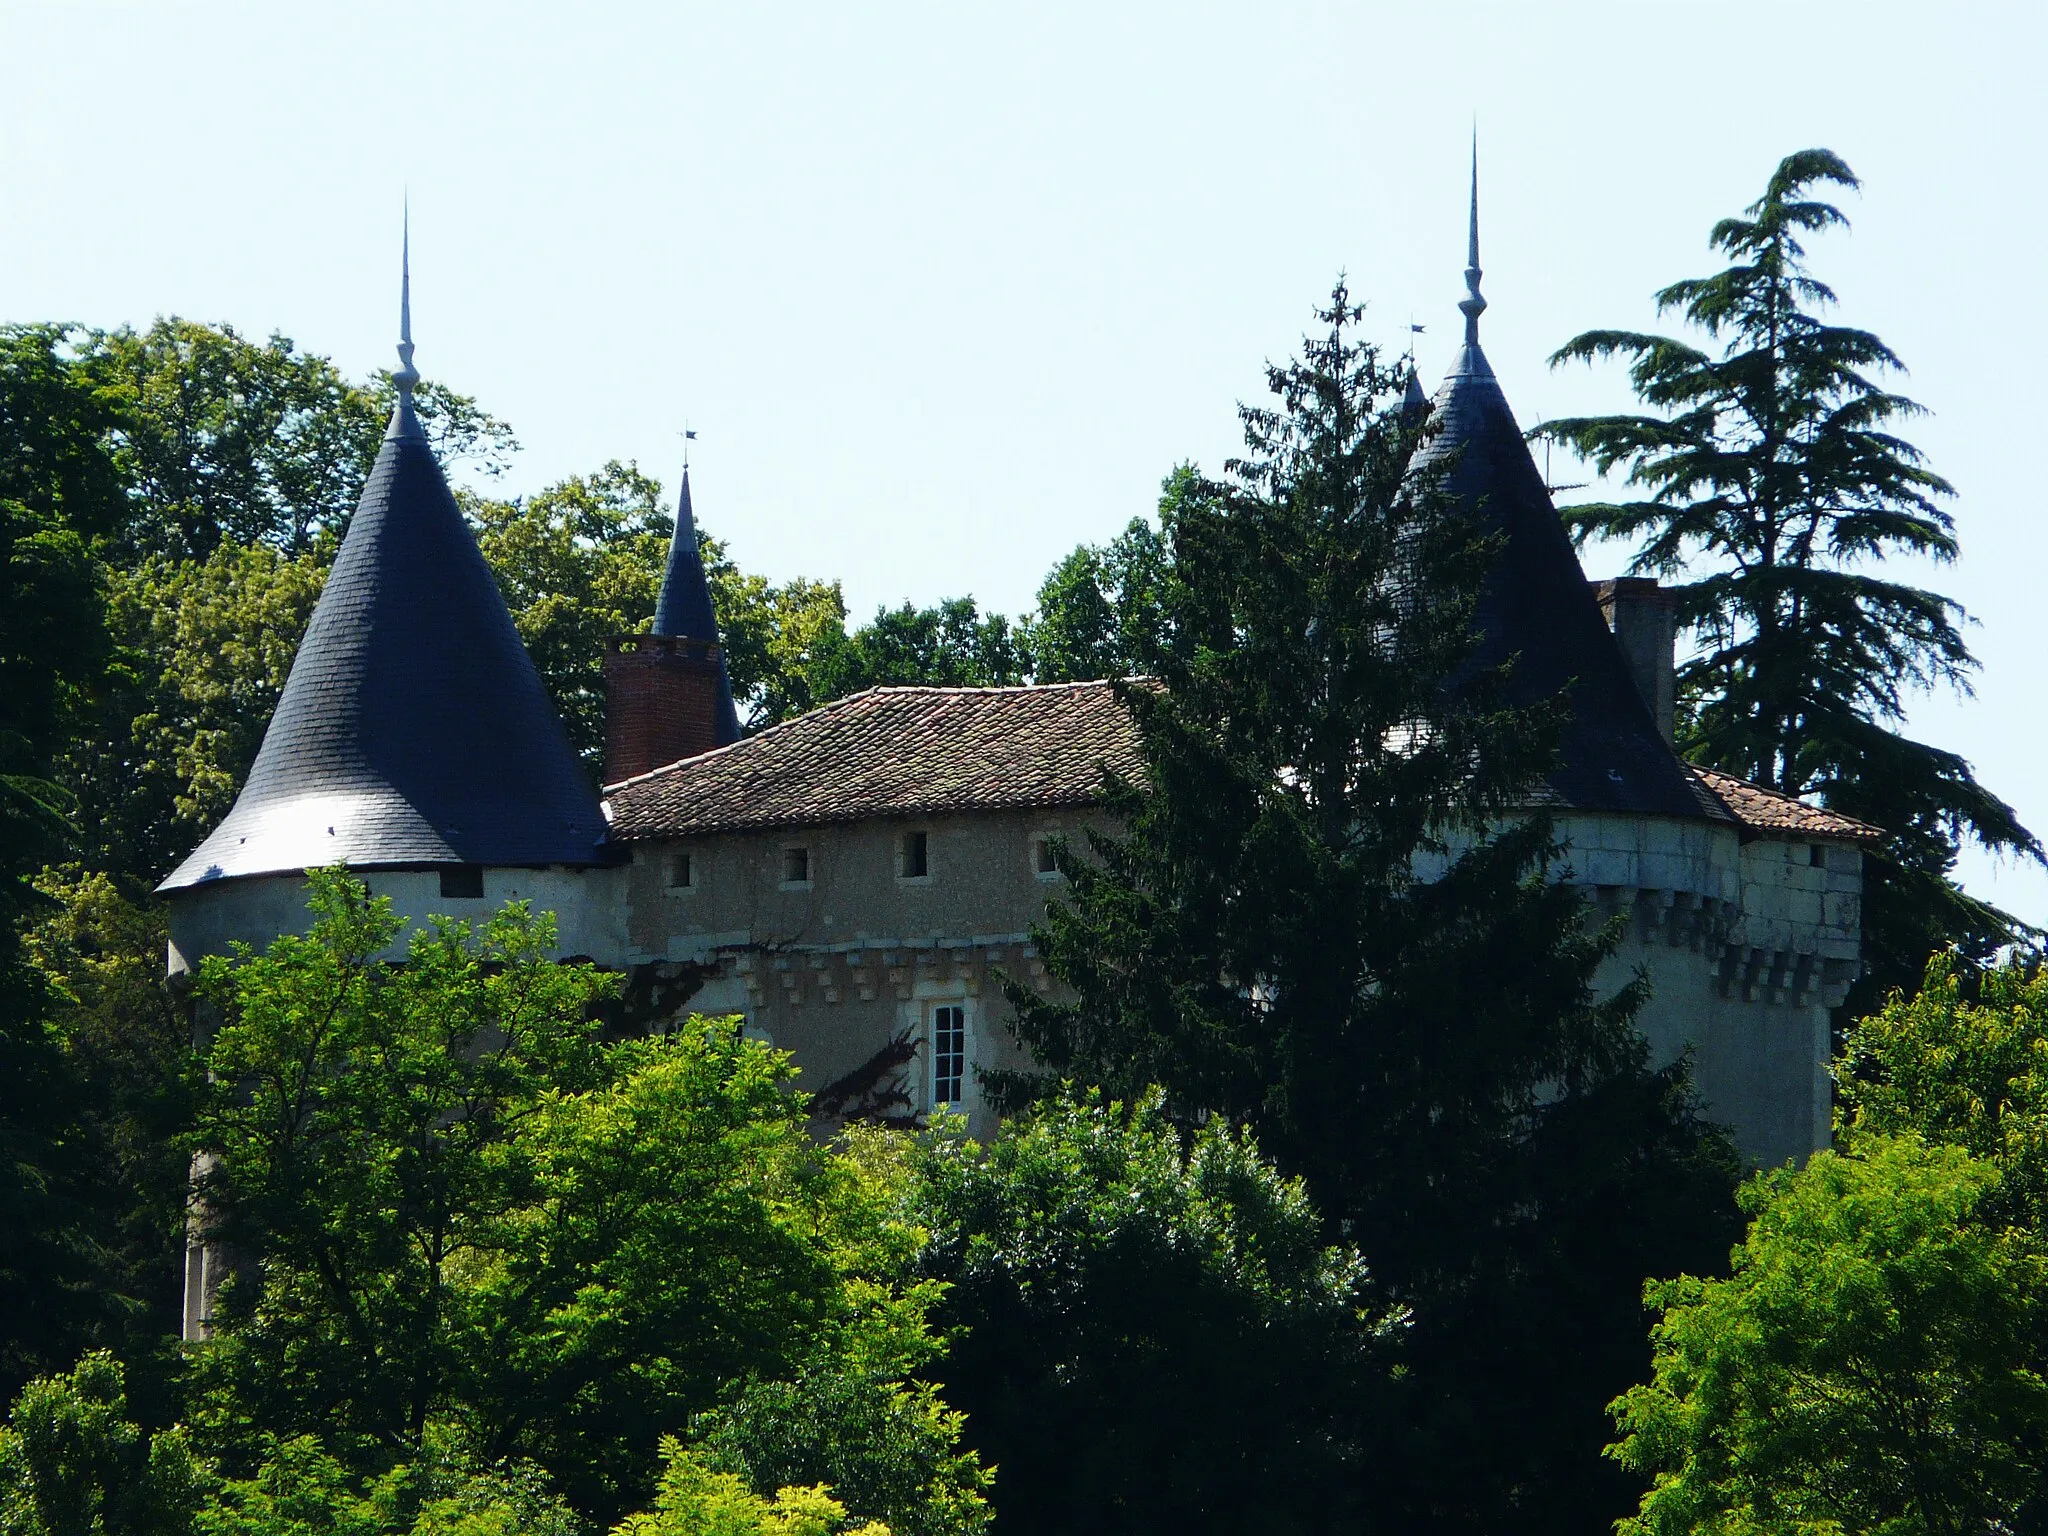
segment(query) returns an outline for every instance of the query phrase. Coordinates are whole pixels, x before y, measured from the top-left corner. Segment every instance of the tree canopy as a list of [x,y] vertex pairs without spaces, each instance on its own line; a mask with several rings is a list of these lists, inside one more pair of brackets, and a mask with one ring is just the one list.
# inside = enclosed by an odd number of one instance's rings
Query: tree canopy
[[1936,1533],[2041,1529],[2048,1507],[2048,1210],[2043,1199],[2048,1143],[2048,982],[2017,964],[1969,978],[1954,957],[1937,957],[1916,997],[1897,996],[1852,1029],[1838,1068],[1844,1117],[1836,1149],[1754,1180],[1743,1193],[1754,1218],[1727,1278],[1653,1282],[1655,1375],[1612,1405],[1621,1437],[1609,1455],[1652,1483],[1624,1536],[1746,1530]]
[[[1303,1177],[1333,1232],[1361,1246],[1394,1299],[1415,1309],[1391,1497],[1410,1519],[1465,1526],[1583,1524],[1622,1501],[1594,1462],[1606,1398],[1633,1377],[1642,1343],[1629,1305],[1643,1275],[1712,1256],[1732,1233],[1732,1155],[1691,1112],[1681,1072],[1651,1073],[1631,1022],[1640,982],[1603,996],[1594,980],[1617,935],[1589,924],[1582,895],[1550,876],[1560,852],[1546,816],[1522,808],[1556,751],[1561,705],[1508,703],[1504,672],[1476,666],[1475,604],[1495,546],[1435,479],[1410,473],[1422,423],[1401,409],[1406,376],[1357,337],[1360,314],[1340,284],[1298,359],[1269,370],[1270,406],[1243,408],[1246,452],[1223,481],[1173,485],[1165,557],[1141,589],[1157,593],[1158,625],[1135,625],[1142,682],[1121,686],[1139,731],[1144,777],[1112,789],[1121,828],[1056,854],[1070,894],[1052,905],[1037,942],[1070,1001],[1012,990],[1021,1035],[1047,1069],[1135,1099],[1154,1081],[1187,1124],[1213,1113],[1250,1125],[1282,1167]],[[1037,1085],[1008,1078],[1013,1099]]]
[[1931,952],[1958,942],[1980,957],[2024,934],[2024,925],[1962,892],[1950,878],[1960,841],[2039,861],[2041,844],[1956,753],[1901,733],[1912,690],[1967,686],[1976,664],[1962,635],[1966,617],[1955,601],[1885,574],[1884,565],[1906,559],[1948,564],[1958,553],[1949,485],[1897,431],[1924,409],[1886,384],[1904,365],[1875,334],[1824,321],[1837,296],[1807,268],[1804,240],[1848,222],[1817,190],[1860,185],[1834,153],[1815,148],[1786,156],[1744,215],[1717,222],[1708,243],[1730,259],[1723,271],[1670,284],[1656,295],[1659,312],[1677,311],[1715,346],[1633,331],[1589,330],[1558,350],[1551,363],[1626,358],[1635,395],[1655,414],[1556,419],[1539,430],[1585,455],[1603,475],[1618,471],[1637,500],[1583,503],[1563,510],[1579,537],[1633,543],[1632,572],[1678,578],[1679,615],[1698,645],[1679,671],[1683,749],[1696,760],[1877,824],[1889,839],[1866,873],[1863,1000],[1914,984]]

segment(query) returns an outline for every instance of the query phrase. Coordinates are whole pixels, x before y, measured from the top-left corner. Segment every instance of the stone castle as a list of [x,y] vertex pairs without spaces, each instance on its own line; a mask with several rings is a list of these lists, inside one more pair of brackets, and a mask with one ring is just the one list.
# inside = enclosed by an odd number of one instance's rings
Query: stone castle
[[[1104,768],[1135,769],[1133,729],[1109,682],[985,689],[875,688],[742,738],[695,536],[687,473],[654,628],[608,645],[606,782],[600,798],[582,769],[416,418],[408,304],[402,312],[398,405],[247,782],[229,815],[159,887],[171,905],[170,969],[305,926],[305,869],[346,864],[406,916],[482,915],[513,898],[557,914],[562,952],[622,971],[639,1017],[650,1022],[688,1012],[741,1015],[749,1032],[794,1052],[823,1115],[911,1116],[950,1104],[985,1134],[993,1115],[976,1093],[976,1068],[1022,1066],[998,978],[1048,988],[1030,933],[1061,884],[1047,842],[1080,834],[1099,814]],[[1691,1047],[1700,1094],[1758,1165],[1804,1156],[1829,1138],[1829,1017],[1859,970],[1862,853],[1876,829],[1678,758],[1672,747],[1674,617],[1670,595],[1646,579],[1589,584],[1480,345],[1476,213],[1462,348],[1434,399],[1429,457],[1452,455],[1448,482],[1503,538],[1479,613],[1486,655],[1517,658],[1515,685],[1537,697],[1567,689],[1573,715],[1559,768],[1537,792],[1570,845],[1568,878],[1629,924],[1606,981],[1645,971],[1654,991],[1639,1021],[1661,1060]],[[206,1255],[194,1245],[187,1331],[203,1328]]]

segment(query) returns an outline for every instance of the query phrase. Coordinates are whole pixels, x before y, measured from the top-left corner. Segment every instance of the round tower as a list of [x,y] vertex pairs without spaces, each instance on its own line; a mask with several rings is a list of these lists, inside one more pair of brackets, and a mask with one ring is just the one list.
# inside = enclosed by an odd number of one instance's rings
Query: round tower
[[563,952],[598,955],[614,949],[615,905],[588,889],[606,857],[599,798],[518,635],[496,582],[461,514],[414,409],[408,251],[403,265],[398,403],[250,774],[227,818],[157,888],[170,902],[170,968],[175,975],[239,940],[257,946],[306,924],[304,870],[340,864],[361,873],[410,920],[432,912],[480,915],[517,896],[558,914]]

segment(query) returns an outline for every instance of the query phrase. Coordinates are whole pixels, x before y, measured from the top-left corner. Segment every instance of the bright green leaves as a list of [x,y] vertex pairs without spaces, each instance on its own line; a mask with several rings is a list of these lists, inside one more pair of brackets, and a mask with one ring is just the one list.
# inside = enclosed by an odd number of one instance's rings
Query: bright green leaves
[[843,1536],[891,1536],[890,1528],[877,1522],[850,1522],[845,1508],[825,1486],[782,1487],[771,1497],[756,1494],[736,1475],[711,1469],[697,1454],[672,1438],[663,1442],[664,1469],[651,1512],[634,1515],[617,1527],[612,1536]]
[[1654,1284],[1656,1377],[1613,1405],[1622,1438],[1609,1455],[1654,1482],[1627,1536],[1709,1532],[1872,1532],[1916,1536],[2028,1527],[2048,1476],[2048,1049],[2048,983],[2015,965],[1968,979],[1951,956],[1933,962],[1918,997],[1896,998],[1853,1030],[1838,1070],[1844,1111],[1841,1149],[1751,1182],[1745,1200],[1755,1217],[1728,1279]]
[[1655,1328],[1656,1378],[1617,1401],[1617,1461],[1658,1481],[1624,1531],[1630,1536],[1668,1536],[1699,1531],[1874,1532],[1922,1536],[1998,1528],[2011,1519],[2047,1473],[2048,1391],[2038,1347],[2048,1291],[2048,1266],[2036,1234],[1988,1221],[1998,1173],[1965,1151],[1906,1136],[1861,1138],[1845,1156],[1823,1151],[1802,1171],[1762,1176],[1748,1191],[1756,1218],[1726,1281],[1681,1280],[1649,1286],[1647,1298],[1664,1313]]
[[123,1368],[110,1355],[87,1354],[68,1376],[33,1380],[16,1400],[0,1436],[0,1536],[185,1536],[206,1482],[206,1468],[194,1458],[182,1429],[146,1435],[129,1419]]
[[[264,1455],[253,1428],[284,1442],[306,1435],[358,1473],[415,1461],[440,1426],[457,1425],[481,1457],[534,1463],[585,1514],[610,1521],[651,1488],[656,1441],[718,1408],[719,1443],[741,1467],[827,1452],[900,1474],[853,1478],[856,1507],[906,1512],[912,1536],[962,1536],[980,1528],[984,1475],[955,1449],[960,1420],[906,1377],[937,1350],[924,1318],[938,1292],[907,1273],[921,1239],[900,1213],[903,1161],[888,1143],[817,1144],[787,1055],[745,1039],[731,1021],[693,1019],[660,1036],[608,1042],[600,1022],[617,978],[552,960],[553,920],[514,903],[480,927],[436,918],[406,935],[389,904],[340,872],[313,874],[311,931],[205,966],[199,993],[216,1020],[208,1061],[215,1086],[194,1141],[207,1154],[199,1191],[211,1238],[238,1264],[199,1364],[199,1433],[226,1465],[247,1476]],[[815,1415],[777,1410],[775,1384],[794,1381],[837,1405],[828,1442]]]

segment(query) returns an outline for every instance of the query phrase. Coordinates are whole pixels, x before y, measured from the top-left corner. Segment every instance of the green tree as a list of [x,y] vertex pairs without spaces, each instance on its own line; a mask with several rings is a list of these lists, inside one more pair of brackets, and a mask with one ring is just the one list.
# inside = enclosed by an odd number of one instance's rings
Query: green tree
[[982,615],[972,597],[961,597],[922,610],[907,603],[896,609],[879,609],[872,620],[834,644],[829,636],[809,668],[811,696],[820,703],[871,687],[889,685],[976,687],[1014,685],[1026,680],[1027,654],[1007,616],[997,614]]
[[652,620],[673,528],[673,515],[661,507],[661,485],[631,465],[612,461],[594,475],[573,476],[530,497],[506,501],[469,497],[463,503],[529,652],[567,726],[572,743],[595,774],[600,769],[604,739],[603,661],[608,637],[642,631]]
[[829,1484],[857,1516],[880,1519],[901,1536],[978,1536],[993,1515],[986,1498],[992,1477],[973,1451],[961,1449],[964,1416],[945,1402],[929,1376],[944,1355],[946,1341],[926,1320],[946,1286],[928,1278],[897,1297],[868,1284],[858,1288],[867,1305],[845,1317],[829,1320],[795,1370],[780,1378],[751,1377],[692,1425],[693,1449],[711,1470],[737,1475],[759,1494],[791,1486]]
[[203,560],[156,555],[107,574],[107,621],[118,644],[98,687],[98,729],[80,732],[67,752],[63,773],[79,804],[85,863],[115,875],[132,894],[149,889],[226,814],[255,757],[332,561],[331,542],[294,556],[267,545],[221,540]]
[[968,1440],[999,1470],[998,1501],[1003,1532],[1321,1531],[1359,1522],[1373,1506],[1360,1496],[1388,1439],[1389,1378],[1403,1318],[1375,1293],[1356,1250],[1328,1242],[1303,1186],[1265,1163],[1251,1137],[1217,1118],[1184,1140],[1154,1092],[1128,1108],[1093,1094],[1054,1100],[1003,1127],[986,1153],[951,1127],[934,1137],[923,1160],[914,1209],[933,1235],[923,1266],[951,1285],[943,1316],[963,1333],[938,1367],[947,1398],[968,1412]]
[[[613,1520],[652,1488],[656,1439],[725,1401],[738,1383],[786,1379],[839,1333],[919,1358],[929,1294],[906,1279],[918,1236],[899,1218],[887,1161],[836,1154],[813,1141],[787,1056],[744,1039],[730,1022],[692,1020],[671,1034],[608,1043],[599,1017],[617,979],[549,959],[553,922],[511,905],[481,929],[437,918],[411,935],[403,967],[384,963],[401,930],[387,903],[336,871],[312,878],[313,929],[254,954],[208,960],[198,989],[219,1020],[206,1061],[213,1085],[195,1140],[212,1162],[199,1190],[213,1240],[238,1261],[197,1366],[195,1430],[233,1476],[250,1477],[267,1443],[309,1436],[358,1478],[416,1461],[440,1422],[462,1423],[479,1456],[537,1463],[587,1518]],[[967,1505],[980,1498],[972,1466],[958,1461],[940,1482]]]
[[1836,1074],[1843,1129],[1847,1135],[1915,1135],[1960,1147],[1999,1170],[1998,1206],[2009,1218],[2048,1234],[2048,973],[2018,962],[1975,973],[1951,954],[1931,960],[1922,985],[1912,997],[1897,995],[1851,1030]]
[[816,685],[823,656],[844,645],[846,610],[840,583],[797,578],[783,586],[739,570],[728,558],[725,544],[700,532],[700,541],[735,699],[745,727],[757,730],[810,710],[831,696],[819,696]]
[[1961,841],[2040,861],[2041,844],[1957,754],[1900,733],[1912,690],[1966,686],[1976,664],[1963,640],[1964,611],[1952,600],[1881,573],[1887,560],[1953,561],[1958,547],[1946,503],[1954,491],[1896,431],[1923,410],[1883,384],[1904,365],[1876,335],[1821,319],[1836,295],[1807,269],[1803,239],[1847,223],[1838,208],[1811,195],[1816,188],[1859,186],[1847,164],[1817,148],[1786,156],[1744,216],[1719,221],[1709,240],[1731,263],[1715,275],[1676,282],[1656,295],[1660,311],[1679,311],[1716,346],[1631,331],[1587,331],[1557,351],[1552,364],[1626,357],[1635,395],[1656,414],[1559,419],[1541,430],[1589,458],[1603,475],[1620,470],[1639,499],[1572,506],[1564,512],[1579,537],[1634,542],[1633,572],[1679,577],[1679,615],[1699,644],[1680,670],[1684,750],[1697,760],[1873,822],[1890,837],[1865,870],[1865,976],[1857,997],[1874,1003],[1895,987],[1912,987],[1932,951],[1958,943],[1980,958],[2027,931],[2014,918],[1964,894],[1950,878]]
[[6,1427],[0,1429],[0,1536],[187,1536],[206,1484],[204,1468],[194,1459],[184,1432],[178,1428],[147,1435],[128,1418],[123,1368],[111,1355],[90,1353],[65,1377],[42,1377],[28,1384],[13,1404]]
[[[141,332],[123,328],[91,339],[90,364],[119,411],[115,442],[133,503],[126,538],[133,553],[204,559],[223,540],[303,554],[324,532],[337,540],[351,517],[395,398],[386,376],[351,385],[325,357],[301,352],[281,334],[260,345],[243,339],[230,325],[211,326],[168,316]],[[501,472],[516,445],[509,428],[445,386],[424,383],[415,394],[416,407],[444,463],[467,458],[488,474]]]
[[43,864],[65,856],[76,831],[75,804],[59,782],[59,757],[89,715],[87,703],[107,646],[97,550],[120,520],[119,482],[102,444],[111,409],[69,355],[64,327],[0,327],[0,1083],[0,1287],[11,1299],[0,1332],[0,1391],[9,1392],[34,1372],[72,1359],[101,1314],[91,1292],[96,1265],[80,1187],[91,1171],[71,1130],[82,1087],[65,1056],[49,982],[22,952],[21,929],[44,905],[32,883]]
[[1034,682],[1056,683],[1132,676],[1141,666],[1148,647],[1157,643],[1162,623],[1161,594],[1178,506],[1185,497],[1199,494],[1201,480],[1192,465],[1181,465],[1167,479],[1162,489],[1159,525],[1135,518],[1118,537],[1101,546],[1081,545],[1052,569],[1039,589],[1037,611],[1022,628],[1021,642],[1028,652]]
[[1394,1299],[1414,1307],[1407,1442],[1391,1466],[1411,1518],[1475,1527],[1581,1525],[1626,1491],[1598,1462],[1605,1402],[1641,1368],[1633,1307],[1643,1274],[1710,1262],[1732,1235],[1732,1155],[1694,1120],[1680,1073],[1651,1074],[1631,1021],[1640,983],[1600,998],[1592,981],[1615,936],[1589,926],[1583,897],[1554,878],[1559,850],[1546,817],[1521,808],[1554,757],[1562,706],[1507,704],[1503,674],[1473,667],[1476,599],[1494,550],[1440,485],[1407,474],[1420,427],[1400,411],[1405,374],[1355,337],[1359,314],[1340,285],[1300,360],[1270,370],[1271,408],[1242,410],[1248,454],[1178,503],[1161,600],[1163,635],[1139,659],[1158,685],[1122,688],[1139,733],[1143,779],[1111,786],[1109,804],[1126,830],[1056,854],[1071,894],[1050,908],[1039,945],[1072,1001],[1012,990],[1020,1034],[1046,1067],[1133,1097],[1157,1081],[1179,1117],[1217,1112],[1250,1125],[1280,1166],[1302,1176],[1333,1229],[1364,1250]]
[[661,1444],[665,1464],[652,1511],[633,1515],[616,1527],[612,1536],[841,1536],[890,1536],[889,1527],[876,1522],[851,1523],[845,1508],[825,1486],[785,1487],[767,1497],[753,1490],[736,1474],[716,1470],[673,1437]]
[[1802,1170],[1764,1174],[1745,1191],[1756,1218],[1726,1280],[1681,1279],[1650,1285],[1647,1299],[1657,1308],[1655,1380],[1622,1396],[1613,1410],[1623,1437],[1610,1452],[1626,1468],[1656,1480],[1623,1536],[1670,1536],[1698,1532],[1829,1532],[1924,1536],[2040,1528],[2048,1479],[2048,1386],[2038,1345],[2048,1269],[2039,1234],[1987,1219],[2000,1176],[1960,1148],[1874,1135],[1858,1138],[1846,1155],[1822,1151]]
[[79,1088],[67,1104],[68,1138],[82,1170],[74,1186],[92,1238],[94,1323],[89,1338],[115,1346],[130,1363],[129,1391],[142,1397],[149,1420],[163,1421],[171,1340],[179,1332],[189,1151],[185,1143],[196,1092],[189,1020],[165,983],[166,920],[161,905],[127,899],[109,876],[70,866],[45,870],[36,884],[48,907],[25,935],[27,958],[44,981],[68,1076]]

